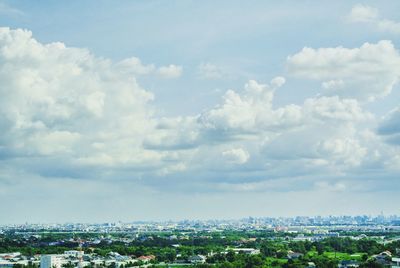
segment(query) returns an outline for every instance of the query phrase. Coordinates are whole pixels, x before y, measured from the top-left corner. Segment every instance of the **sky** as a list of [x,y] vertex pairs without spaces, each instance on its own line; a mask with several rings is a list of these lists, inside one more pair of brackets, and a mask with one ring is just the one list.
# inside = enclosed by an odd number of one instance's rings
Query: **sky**
[[108,222],[141,220],[200,219],[310,215],[400,214],[400,90],[398,82],[400,75],[400,1],[394,1],[189,1],[127,1],[100,1],[0,0],[0,212],[0,223]]

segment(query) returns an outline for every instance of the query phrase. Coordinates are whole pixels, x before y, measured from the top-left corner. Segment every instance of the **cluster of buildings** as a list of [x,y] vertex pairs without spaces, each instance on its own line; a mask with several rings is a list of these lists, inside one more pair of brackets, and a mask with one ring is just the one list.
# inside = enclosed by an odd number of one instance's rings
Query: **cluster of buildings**
[[64,254],[56,254],[36,255],[32,257],[27,257],[18,252],[0,254],[0,268],[10,267],[32,266],[43,268],[51,268],[74,267],[81,268],[89,266],[98,267],[119,267],[123,266],[125,267],[134,266],[135,263],[147,263],[155,259],[155,256],[151,255],[147,256],[141,256],[137,258],[121,255],[115,252],[110,253],[104,257],[94,254],[85,254],[84,251],[74,250],[64,251]]
[[[69,267],[73,268],[96,267],[111,267],[115,268],[122,267],[129,267],[146,264],[156,259],[155,255],[142,256],[135,258],[130,256],[126,256],[113,252],[104,257],[93,254],[85,254],[84,251],[76,250],[70,250],[60,254],[55,254],[37,255],[28,258],[18,252],[10,253],[4,253],[0,254],[0,268],[7,268],[28,266],[32,266],[40,268],[56,268]],[[371,257],[375,262],[380,264],[384,267],[400,268],[400,258],[392,256],[392,252],[385,251]],[[205,263],[207,259],[210,256],[198,255],[191,256],[186,260],[177,260],[175,264],[179,265],[184,264],[196,264]],[[237,254],[242,254],[255,255],[260,254],[259,249],[249,248],[227,248],[224,254],[232,251]],[[341,260],[338,265],[339,268],[352,268],[360,266],[360,262],[356,260]],[[304,255],[290,250],[287,254],[287,259],[292,260],[300,258]],[[307,267],[316,267],[314,263],[309,262]]]
[[0,267],[13,267],[15,263],[16,264],[25,266],[29,264],[29,263],[33,261],[34,260],[23,256],[22,256],[20,252],[14,252],[12,253],[1,253],[0,256]]
[[[24,256],[18,252],[0,254],[0,268],[5,268],[27,266],[29,265],[41,268],[55,268],[70,267],[81,268],[89,266],[94,267],[112,267],[116,268],[121,267],[130,267],[151,262],[157,258],[153,255],[144,255],[137,258],[121,255],[115,252],[111,252],[104,257],[94,254],[85,254],[84,251],[76,250],[70,250],[65,252],[62,254],[54,254],[36,255],[29,258]],[[205,263],[208,257],[214,255],[212,254],[208,256],[200,255],[193,255],[186,259],[175,260],[177,265],[188,264],[196,264]],[[252,248],[227,248],[224,253],[231,251],[235,252],[237,254],[241,253],[244,254],[255,255],[260,254],[260,250]]]
[[[317,241],[331,237],[349,237],[353,239],[362,239],[367,237],[384,244],[399,240],[400,224],[400,216],[348,216],[273,218],[255,218],[251,217],[238,220],[196,220],[149,222],[87,224],[79,223],[55,224],[34,224],[6,225],[0,226],[0,235],[15,235],[21,242],[36,247],[56,246],[72,248],[86,248],[95,247],[99,245],[116,243],[128,245],[135,241],[143,242],[148,240],[163,239],[170,240],[171,246],[175,247],[180,240],[187,240],[192,238],[213,239],[211,233],[221,233],[221,238],[225,237],[224,231],[246,231],[250,230],[275,232],[274,236],[268,239],[285,239],[285,241]],[[79,250],[69,250],[62,254],[25,256],[18,252],[0,254],[0,268],[7,267],[18,267],[32,265],[37,267],[46,268],[77,267],[127,267],[134,266],[140,263],[148,263],[156,259],[154,255],[135,257],[122,255],[112,252],[104,256],[93,254],[87,254]],[[252,246],[251,242],[256,242],[256,237],[246,237],[232,244],[234,248],[229,248],[229,251],[253,255],[261,253],[258,249],[248,248],[237,248]],[[67,238],[51,241],[42,239],[42,233],[85,233],[96,232],[97,236],[80,236],[85,238]],[[373,257],[379,262],[396,268],[400,268],[400,259],[383,252]],[[184,260],[178,259],[184,263],[204,263],[209,256],[195,255]],[[338,267],[358,267],[359,263],[355,261],[341,261]],[[288,252],[288,259],[297,259],[302,254],[294,252]],[[383,233],[392,233],[388,238],[375,236]],[[313,267],[311,263],[308,267]]]
[[[391,252],[389,251],[384,251],[380,253],[371,257],[372,260],[379,265],[383,267],[400,268],[400,258],[394,257],[393,257]],[[339,262],[338,267],[341,268],[356,268],[360,266],[360,262],[356,260],[343,260]]]
[[176,231],[176,230],[193,231],[208,231],[239,230],[274,230],[278,231],[302,229],[306,230],[310,228],[316,229],[325,228],[338,229],[336,228],[350,229],[383,230],[393,229],[400,230],[400,216],[395,215],[387,216],[381,214],[377,216],[369,216],[365,215],[355,216],[312,216],[280,217],[276,218],[268,217],[250,217],[242,219],[232,220],[192,220],[170,221],[140,221],[128,223],[117,222],[115,223],[76,223],[54,224],[17,224],[0,226],[0,234],[5,231],[28,232],[48,231],[69,232],[94,232],[98,233],[123,232],[137,232]]

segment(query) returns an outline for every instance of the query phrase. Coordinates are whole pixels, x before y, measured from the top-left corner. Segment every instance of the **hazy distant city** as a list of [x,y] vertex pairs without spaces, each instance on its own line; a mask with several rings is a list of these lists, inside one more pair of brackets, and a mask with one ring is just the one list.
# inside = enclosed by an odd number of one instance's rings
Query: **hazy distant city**
[[114,232],[151,232],[174,231],[180,230],[185,231],[211,231],[234,230],[272,230],[279,231],[283,230],[288,231],[292,229],[305,231],[306,230],[320,229],[333,230],[339,229],[360,230],[377,230],[396,231],[398,226],[400,226],[400,216],[394,215],[386,216],[382,214],[375,216],[360,215],[358,216],[314,216],[280,217],[276,218],[272,217],[264,217],[260,218],[254,217],[226,220],[221,219],[205,220],[187,220],[175,221],[171,220],[165,221],[135,221],[127,223],[122,222],[102,223],[30,223],[18,224],[0,225],[0,230],[3,234],[5,231],[22,232],[35,232],[39,231],[60,232],[97,232],[101,233]]
[[257,218],[251,217],[235,220],[193,220],[171,221],[139,221],[127,223],[120,222],[106,223],[65,223],[45,224],[33,223],[2,225],[0,229],[0,267],[38,267],[42,268],[83,267],[242,267],[300,267],[400,267],[400,217],[395,215],[387,216],[382,215],[375,216],[316,216],[312,217],[302,216],[287,218]]

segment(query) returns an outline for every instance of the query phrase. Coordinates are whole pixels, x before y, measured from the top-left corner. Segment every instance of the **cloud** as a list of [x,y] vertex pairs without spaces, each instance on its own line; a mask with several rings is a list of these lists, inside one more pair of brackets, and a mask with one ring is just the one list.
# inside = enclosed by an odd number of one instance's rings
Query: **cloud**
[[383,19],[384,20],[380,20],[377,24],[378,29],[385,32],[388,32],[396,34],[400,34],[400,22],[396,22],[391,20]]
[[165,66],[158,68],[157,72],[160,77],[165,78],[171,79],[173,78],[177,78],[181,76],[183,71],[183,68],[180,66],[175,65],[171,64],[172,65]]
[[143,144],[145,148],[155,150],[177,150],[192,149],[199,146],[200,140],[198,128],[195,117],[177,117],[175,118],[161,118],[157,121],[156,130],[152,133],[145,139]]
[[390,143],[400,145],[400,109],[396,108],[386,115],[381,122],[378,128],[378,133],[385,138],[386,141]]
[[346,189],[346,185],[340,182],[335,183],[331,184],[328,182],[323,181],[315,183],[316,188],[320,191],[345,191]]
[[248,152],[241,148],[236,148],[234,149],[230,149],[222,152],[222,156],[230,163],[237,164],[242,164],[246,163],[249,159],[249,157],[250,157]]
[[[286,78],[279,76],[267,82],[248,80],[240,90],[229,89],[215,105],[198,114],[183,116],[159,117],[152,103],[154,95],[139,84],[136,78],[143,75],[158,75],[159,66],[143,64],[138,58],[133,57],[117,62],[95,56],[85,49],[67,47],[61,43],[43,44],[34,39],[29,31],[0,28],[0,149],[0,183],[6,185],[14,182],[19,184],[60,180],[68,186],[83,180],[89,189],[97,181],[102,185],[101,190],[107,196],[107,185],[128,189],[144,189],[150,192],[208,193],[226,191],[242,192],[256,191],[302,191],[316,188],[318,181],[328,181],[327,188],[343,183],[346,187],[368,175],[363,170],[373,170],[390,181],[398,172],[398,147],[385,142],[382,136],[395,134],[396,112],[382,122],[379,134],[371,129],[379,120],[367,110],[361,101],[348,95],[359,96],[346,87],[346,83],[365,83],[378,69],[381,75],[377,81],[394,79],[397,53],[390,42],[365,45],[357,49],[338,48],[303,51],[289,58],[291,72],[303,77],[327,82],[326,87],[330,90],[342,85],[348,92],[347,97],[325,94],[307,98],[298,104],[276,105],[275,95],[278,90],[284,90]],[[365,88],[369,94],[380,94],[369,88]],[[9,189],[24,189],[8,185]],[[174,65],[170,70],[180,70]],[[372,179],[369,188],[373,187]]]
[[153,73],[156,69],[156,68],[153,64],[147,65],[143,65],[140,59],[139,59],[135,57],[130,57],[132,58],[125,59],[121,61],[116,64],[116,67],[120,69],[121,71],[133,74],[134,75],[147,75]]
[[152,75],[156,76],[160,78],[168,79],[172,79],[180,77],[182,75],[183,67],[171,64],[167,66],[162,66],[157,68],[154,64],[150,64],[146,65],[142,63],[140,59],[135,57],[124,59],[114,65],[121,72],[135,76],[139,76]]
[[215,65],[210,63],[201,63],[198,67],[198,76],[203,79],[221,79],[224,75],[222,69]]
[[366,5],[358,4],[353,7],[349,15],[348,14],[348,19],[352,22],[364,23],[368,23],[372,25],[379,30],[383,32],[386,32],[394,34],[400,34],[400,23],[395,21],[380,18],[379,10],[375,8]]
[[294,105],[290,105],[276,110],[272,109],[272,103],[275,91],[284,84],[285,80],[282,76],[272,79],[270,84],[262,84],[250,79],[244,88],[244,93],[241,95],[232,90],[228,90],[223,97],[223,103],[201,114],[199,119],[204,127],[210,130],[230,133],[249,134],[263,130],[278,128],[298,124],[301,115],[299,113],[300,108]]
[[353,7],[349,15],[348,16],[351,21],[358,22],[369,22],[378,19],[379,15],[379,11],[377,9],[366,5],[359,4],[354,6]]
[[228,90],[223,97],[223,103],[201,114],[198,119],[202,126],[203,130],[213,131],[224,135],[257,135],[262,132],[269,132],[269,133],[292,130],[316,122],[355,122],[366,121],[372,119],[373,115],[363,110],[356,99],[341,99],[337,96],[329,97],[323,96],[316,98],[309,98],[305,100],[302,106],[291,104],[273,109],[274,92],[284,84],[285,79],[282,77],[277,77],[271,80],[270,85],[264,84],[251,80],[245,85],[243,95],[232,90]]
[[292,75],[303,78],[321,81],[325,95],[336,95],[348,98],[355,98],[364,101],[371,101],[388,95],[398,81],[400,73],[400,57],[392,42],[383,40],[375,44],[367,43],[358,48],[347,48],[341,47],[316,49],[305,47],[300,52],[288,57],[287,62],[288,70]]
[[339,128],[327,122],[321,125],[317,124],[310,124],[306,127],[292,131],[283,133],[277,137],[266,142],[263,149],[265,155],[272,160],[283,160],[295,163],[303,160],[312,168],[323,170],[330,170],[338,175],[342,171],[355,166],[359,166],[363,162],[367,152],[368,148],[357,135],[352,127],[342,123]]
[[[38,157],[43,156],[64,158],[65,163],[74,163],[78,165],[84,160],[93,162],[97,159],[111,158],[113,164],[133,163],[140,164],[149,160],[145,160],[146,153],[138,146],[146,136],[147,131],[152,128],[151,110],[147,105],[153,98],[153,94],[140,87],[134,77],[114,67],[109,60],[97,58],[84,49],[68,48],[60,43],[42,44],[33,39],[31,32],[23,30],[11,30],[7,28],[0,28],[0,78],[2,82],[0,89],[2,97],[0,101],[1,127],[1,144],[16,155]],[[138,158],[139,153],[144,155]]]
[[324,96],[317,98],[310,98],[305,100],[303,108],[306,115],[310,118],[320,120],[325,122],[329,120],[333,120],[353,122],[362,121],[368,120],[373,118],[372,114],[363,110],[358,101],[354,99],[341,99],[337,96],[329,97],[325,97]]

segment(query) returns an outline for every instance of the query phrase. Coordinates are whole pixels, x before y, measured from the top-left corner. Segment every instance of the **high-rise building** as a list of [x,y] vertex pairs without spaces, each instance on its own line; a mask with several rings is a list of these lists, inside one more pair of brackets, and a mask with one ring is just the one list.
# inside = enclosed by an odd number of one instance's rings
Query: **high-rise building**
[[61,268],[61,261],[59,256],[57,255],[42,255],[41,257],[40,264],[40,268]]

